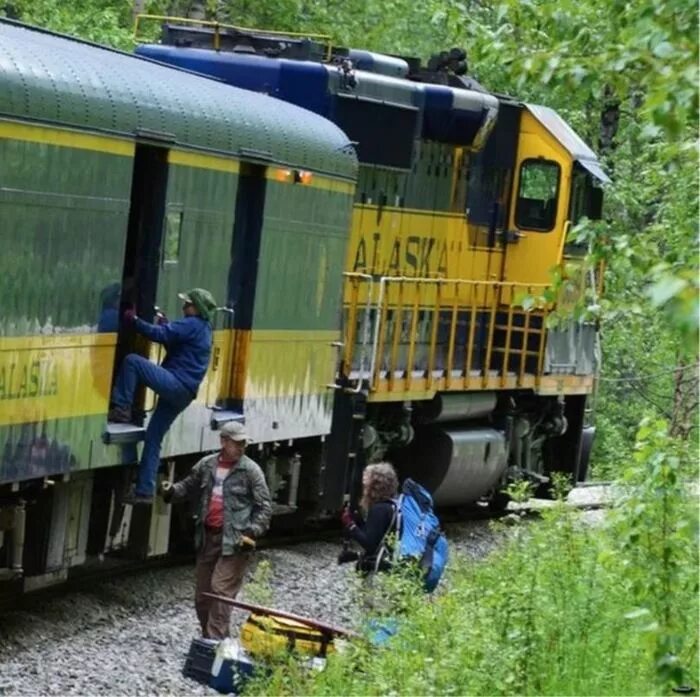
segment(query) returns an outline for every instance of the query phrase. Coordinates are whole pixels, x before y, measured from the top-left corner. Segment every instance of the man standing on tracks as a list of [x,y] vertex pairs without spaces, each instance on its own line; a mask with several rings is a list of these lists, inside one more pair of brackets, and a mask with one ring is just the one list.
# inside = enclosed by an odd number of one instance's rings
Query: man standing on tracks
[[134,491],[125,498],[124,502],[134,504],[142,503],[151,504],[155,490],[155,483],[160,461],[160,451],[163,438],[175,419],[196,397],[199,386],[208,368],[212,347],[212,327],[210,321],[217,304],[210,292],[199,287],[178,295],[183,301],[183,318],[172,322],[161,317],[156,325],[140,320],[132,309],[123,314],[124,322],[133,323],[136,331],[151,340],[164,345],[168,352],[160,367],[142,356],[134,353],[127,355],[121,366],[113,388],[108,421],[115,423],[129,423],[132,419],[132,404],[137,387],[141,382],[158,394],[158,403],[147,426],[137,482]]
[[237,422],[228,422],[220,429],[221,452],[201,458],[186,478],[175,484],[163,482],[161,494],[165,501],[197,496],[196,509],[195,547],[197,551],[195,605],[203,636],[212,639],[223,639],[229,635],[231,606],[205,597],[205,592],[235,598],[242,584],[244,574],[256,545],[255,540],[267,530],[271,518],[272,506],[270,493],[261,468],[244,454],[248,438],[244,426]]

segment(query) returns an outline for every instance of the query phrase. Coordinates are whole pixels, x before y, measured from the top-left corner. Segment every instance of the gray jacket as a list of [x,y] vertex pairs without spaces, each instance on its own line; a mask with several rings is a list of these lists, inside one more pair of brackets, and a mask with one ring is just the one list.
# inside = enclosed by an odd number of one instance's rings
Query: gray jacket
[[[260,537],[268,528],[270,523],[272,508],[271,496],[261,468],[251,459],[243,455],[240,460],[231,470],[223,482],[223,498],[224,518],[221,556],[227,556],[233,554],[239,544],[243,531],[250,531],[253,537]],[[195,533],[195,549],[201,549],[204,539],[204,523],[208,510],[219,452],[201,459],[193,468],[189,476],[173,485],[173,499],[192,498],[195,503],[196,524]]]

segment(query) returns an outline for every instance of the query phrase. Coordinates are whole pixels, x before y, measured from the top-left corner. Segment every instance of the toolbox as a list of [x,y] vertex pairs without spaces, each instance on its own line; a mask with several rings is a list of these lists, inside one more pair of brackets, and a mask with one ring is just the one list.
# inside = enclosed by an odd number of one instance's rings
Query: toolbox
[[226,694],[239,694],[248,678],[253,675],[255,668],[254,664],[238,641],[233,639],[227,639],[220,641],[201,638],[195,638],[191,643],[183,669],[183,675],[200,683],[208,685],[220,692]]
[[189,651],[187,655],[183,669],[183,676],[194,680],[203,684],[209,684],[212,668],[216,655],[216,651],[219,641],[203,638],[194,638],[191,643]]

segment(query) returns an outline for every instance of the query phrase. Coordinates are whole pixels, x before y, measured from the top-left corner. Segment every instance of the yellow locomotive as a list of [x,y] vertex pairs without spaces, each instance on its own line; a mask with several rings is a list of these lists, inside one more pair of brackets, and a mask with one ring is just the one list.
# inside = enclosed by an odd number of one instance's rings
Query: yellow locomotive
[[136,53],[284,99],[335,121],[355,144],[360,164],[344,273],[343,340],[332,428],[327,443],[321,498],[330,509],[344,489],[355,487],[364,462],[386,456],[432,489],[439,504],[464,504],[486,497],[496,506],[505,500],[498,492],[507,480],[524,476],[545,485],[551,471],[563,471],[576,480],[584,478],[593,431],[585,425],[586,397],[593,391],[598,361],[597,328],[592,324],[570,320],[549,328],[550,313],[593,289],[596,280],[579,273],[567,297],[553,297],[552,272],[582,252],[567,244],[568,230],[582,217],[599,218],[602,201],[601,185],[608,180],[592,151],[554,110],[491,94],[464,73],[464,52],[457,49],[433,57],[426,67],[415,59],[340,49],[294,37],[174,20],[164,25],[160,44],[139,46]]

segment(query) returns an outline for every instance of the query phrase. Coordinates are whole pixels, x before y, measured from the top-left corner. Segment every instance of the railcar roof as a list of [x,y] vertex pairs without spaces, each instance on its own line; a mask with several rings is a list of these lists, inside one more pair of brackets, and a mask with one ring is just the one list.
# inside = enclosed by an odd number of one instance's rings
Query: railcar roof
[[251,159],[261,159],[302,169],[312,170],[353,178],[357,168],[356,156],[347,136],[331,122],[309,111],[265,95],[240,89],[145,59],[2,19],[0,23],[0,117],[25,119],[69,127],[122,134],[132,137],[137,134],[157,134],[180,145],[220,152]]

